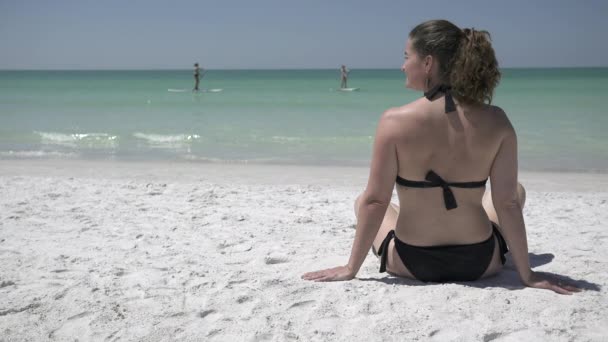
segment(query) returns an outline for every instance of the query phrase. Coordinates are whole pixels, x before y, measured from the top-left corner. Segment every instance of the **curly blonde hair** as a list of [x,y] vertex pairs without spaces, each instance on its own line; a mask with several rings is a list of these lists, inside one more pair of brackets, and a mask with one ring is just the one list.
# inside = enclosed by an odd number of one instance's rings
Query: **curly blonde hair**
[[494,91],[500,80],[501,75],[492,45],[490,35],[487,31],[471,29],[461,29],[447,20],[430,20],[417,25],[409,34],[414,50],[421,56],[431,55],[438,60],[441,81],[451,86],[453,95],[459,102],[467,104],[491,103]]

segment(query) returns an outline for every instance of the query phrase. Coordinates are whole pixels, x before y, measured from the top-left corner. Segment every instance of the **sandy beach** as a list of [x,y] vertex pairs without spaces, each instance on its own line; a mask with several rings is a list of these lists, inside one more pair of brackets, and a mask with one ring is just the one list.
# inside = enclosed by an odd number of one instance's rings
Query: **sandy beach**
[[355,227],[353,201],[366,185],[367,168],[230,164],[25,160],[0,160],[0,341],[451,341],[605,341],[608,337],[608,250],[608,174],[522,173],[520,179],[529,191],[525,212],[532,269],[567,276],[585,291],[571,296],[523,287],[509,257],[504,271],[495,277],[476,282],[438,284],[395,278],[378,271],[378,260],[370,253],[355,281],[316,284],[299,279],[306,272],[347,263]]

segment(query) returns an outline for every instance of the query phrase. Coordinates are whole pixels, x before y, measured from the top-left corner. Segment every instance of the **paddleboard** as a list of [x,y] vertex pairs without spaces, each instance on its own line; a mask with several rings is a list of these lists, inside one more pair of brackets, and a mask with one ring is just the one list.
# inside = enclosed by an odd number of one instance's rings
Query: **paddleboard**
[[[190,92],[197,93],[197,91],[194,91],[189,89],[176,89],[170,88],[166,90],[169,92],[177,92],[175,93]],[[220,88],[216,88],[214,89],[203,89],[198,91],[199,92],[212,93],[221,92],[224,90]]]
[[361,89],[359,88],[340,88],[336,90],[340,91],[347,92],[359,91]]

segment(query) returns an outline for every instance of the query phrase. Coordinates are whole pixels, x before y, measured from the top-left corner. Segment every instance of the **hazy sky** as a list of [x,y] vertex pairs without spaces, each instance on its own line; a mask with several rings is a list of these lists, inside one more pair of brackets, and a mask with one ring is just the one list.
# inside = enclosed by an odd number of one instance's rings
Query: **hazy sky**
[[216,69],[335,68],[343,63],[352,68],[397,68],[401,65],[404,45],[408,33],[416,24],[429,19],[447,19],[462,27],[490,30],[501,67],[608,66],[608,1],[598,0],[465,1],[421,0],[414,1],[248,0],[191,1],[90,0],[0,0],[0,69],[138,69],[189,68],[196,60],[206,68]]

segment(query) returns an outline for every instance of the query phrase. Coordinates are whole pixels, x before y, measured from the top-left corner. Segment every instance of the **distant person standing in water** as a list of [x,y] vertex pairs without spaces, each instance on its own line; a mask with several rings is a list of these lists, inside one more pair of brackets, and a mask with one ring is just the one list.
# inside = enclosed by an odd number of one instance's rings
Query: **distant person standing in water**
[[201,68],[200,68],[198,63],[195,63],[194,66],[194,73],[195,85],[193,91],[199,91],[199,86],[200,80],[204,74],[205,72],[203,68],[201,74]]
[[340,68],[341,76],[341,89],[347,88],[347,80],[350,70],[347,69],[345,65],[341,65],[341,70]]

